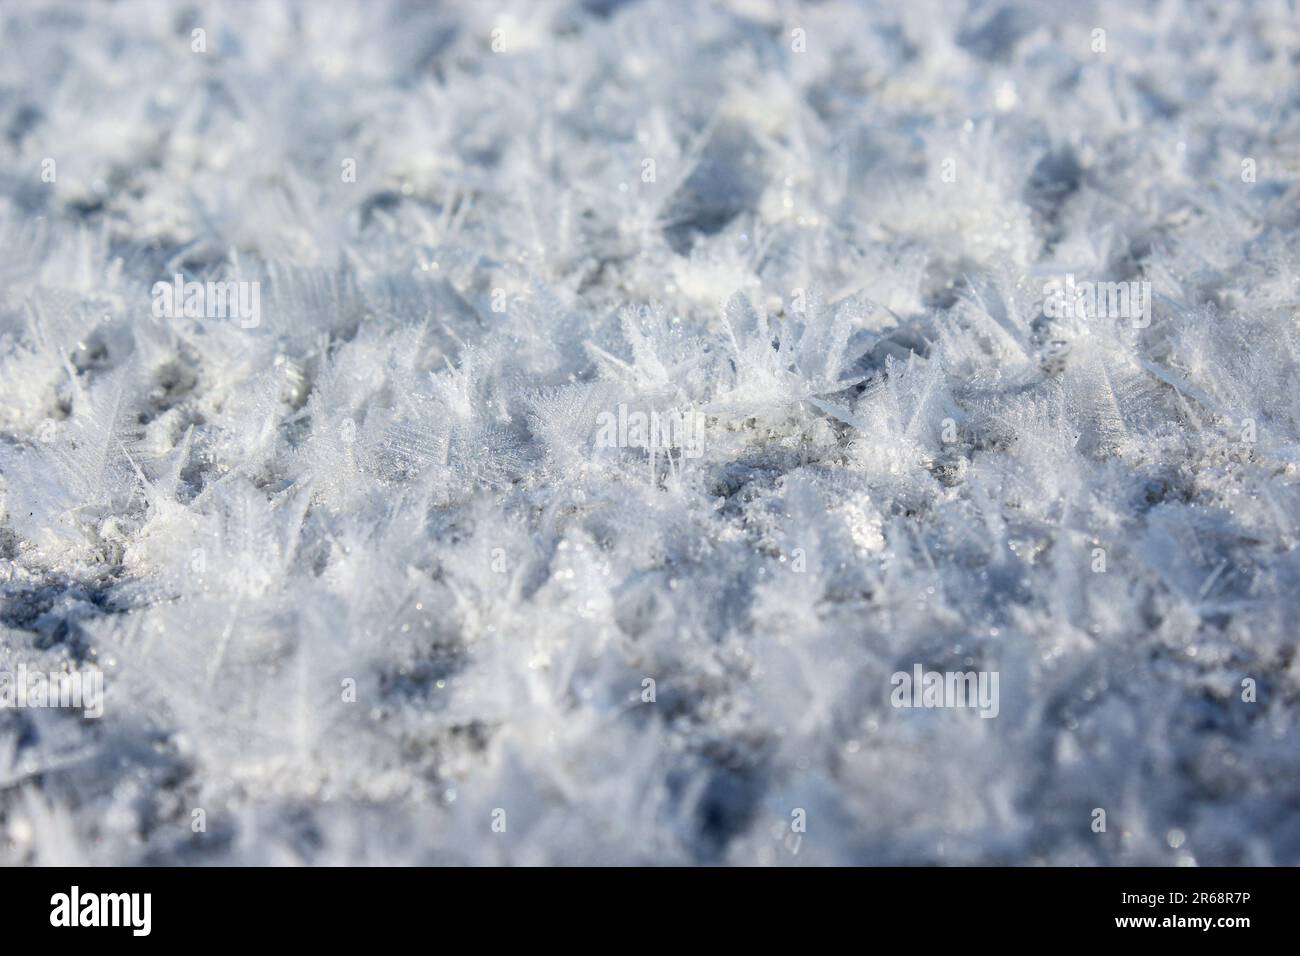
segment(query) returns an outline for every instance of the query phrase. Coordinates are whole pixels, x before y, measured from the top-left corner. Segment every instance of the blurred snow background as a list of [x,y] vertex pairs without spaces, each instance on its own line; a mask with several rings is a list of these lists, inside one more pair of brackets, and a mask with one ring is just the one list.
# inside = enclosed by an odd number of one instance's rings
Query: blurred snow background
[[[1300,863],[1298,353],[1300,346],[1300,13],[1293,2],[670,2],[49,4],[9,0],[0,19],[0,667],[102,667],[108,696],[101,721],[60,710],[0,710],[0,863]],[[915,665],[1001,673],[1000,715],[891,709],[889,674]],[[1043,281],[1060,274],[1152,283],[1152,323],[1044,318]],[[705,415],[701,457],[595,447],[597,416],[622,404]],[[153,317],[150,289],[175,275],[260,283],[261,322]]]

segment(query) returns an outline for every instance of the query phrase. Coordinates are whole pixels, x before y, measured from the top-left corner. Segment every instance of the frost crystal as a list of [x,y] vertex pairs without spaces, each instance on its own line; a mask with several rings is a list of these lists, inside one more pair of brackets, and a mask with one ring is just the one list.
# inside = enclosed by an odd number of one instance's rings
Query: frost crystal
[[[1296,11],[1290,3],[1188,4],[637,2],[112,4],[11,0],[0,13],[0,727],[0,863],[1300,864],[1297,617],[1300,612],[1300,103],[1295,94]],[[56,705],[61,672],[103,679],[102,717]],[[47,674],[36,698],[14,680]]]

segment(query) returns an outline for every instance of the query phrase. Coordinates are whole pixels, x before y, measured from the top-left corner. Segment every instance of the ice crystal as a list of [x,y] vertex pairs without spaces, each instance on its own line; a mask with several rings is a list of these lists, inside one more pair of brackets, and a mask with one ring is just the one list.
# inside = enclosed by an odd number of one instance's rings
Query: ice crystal
[[[1300,150],[1294,4],[935,2],[861,3],[695,2],[104,4],[15,0],[0,9],[0,673],[102,670],[103,718],[53,706],[0,708],[0,863],[1055,863],[1300,864],[1297,614],[1300,591]],[[890,676],[914,671],[998,673],[998,715],[892,705]]]

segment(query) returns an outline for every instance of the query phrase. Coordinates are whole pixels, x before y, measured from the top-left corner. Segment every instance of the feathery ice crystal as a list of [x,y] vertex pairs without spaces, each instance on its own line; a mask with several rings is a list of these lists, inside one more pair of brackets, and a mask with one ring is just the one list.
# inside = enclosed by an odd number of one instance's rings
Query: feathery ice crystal
[[[1300,612],[1300,122],[1295,5],[917,1],[898,4],[570,0],[500,3],[15,3],[0,9],[0,863],[1300,863],[1297,616]],[[58,705],[57,678],[36,703],[14,674],[100,674],[102,717]]]

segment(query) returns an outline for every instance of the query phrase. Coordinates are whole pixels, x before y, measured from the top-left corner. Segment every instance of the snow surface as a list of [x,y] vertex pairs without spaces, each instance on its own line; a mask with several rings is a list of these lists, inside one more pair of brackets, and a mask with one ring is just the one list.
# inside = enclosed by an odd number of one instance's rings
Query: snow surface
[[[9,0],[0,14],[0,668],[103,668],[107,699],[99,721],[65,709],[0,710],[0,863],[826,863],[1299,864],[1300,386],[1300,13],[1294,3],[1052,2],[675,2],[42,4]],[[915,667],[1000,674],[1000,714],[891,707],[890,674]],[[1086,280],[1150,282],[1151,322],[1044,316],[1043,283],[1066,272]],[[176,276],[260,284],[260,321],[154,317],[152,288]],[[700,452],[600,446],[597,425],[620,408],[703,417]]]

